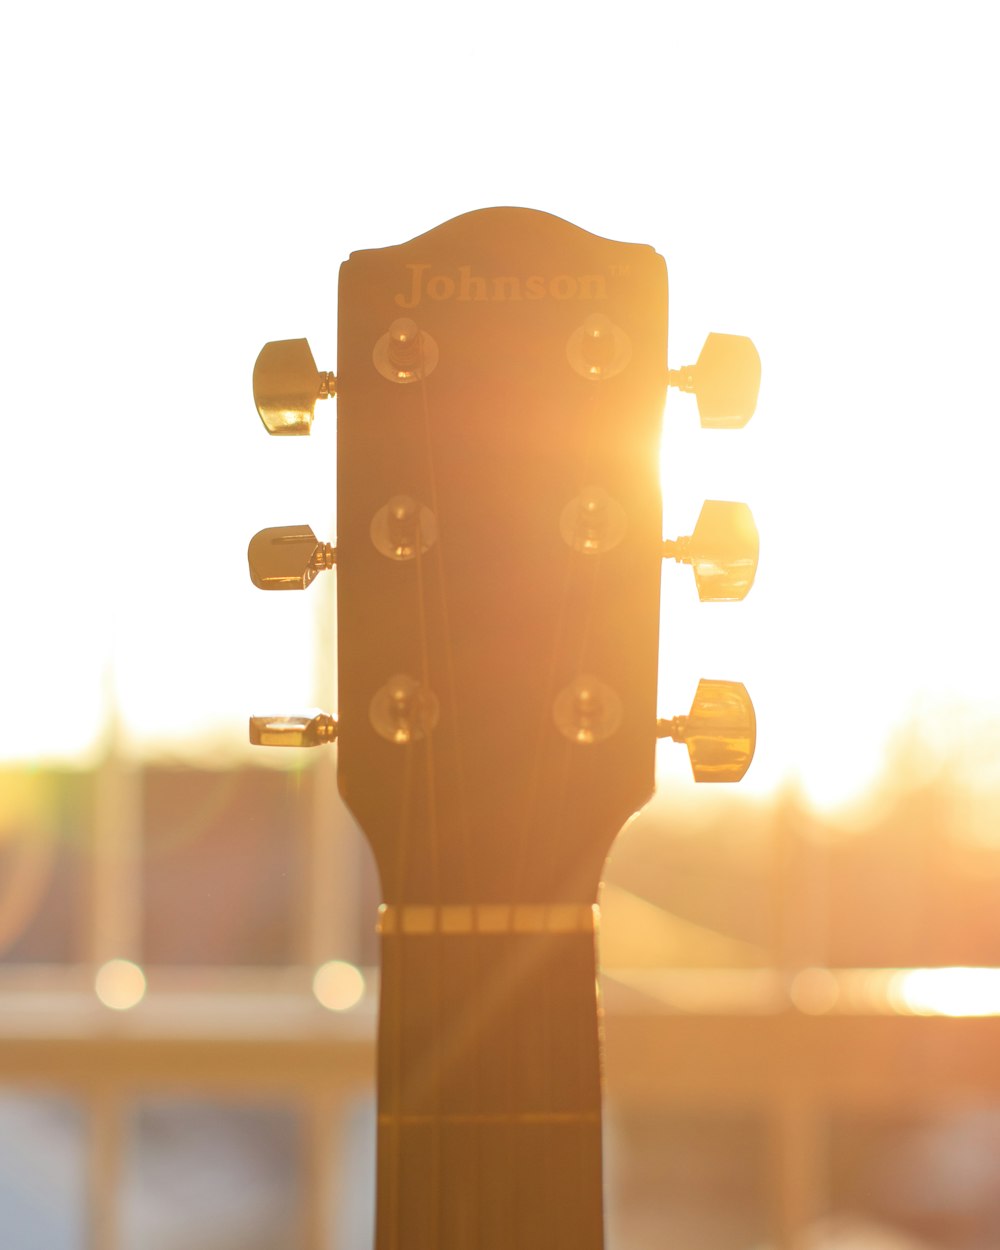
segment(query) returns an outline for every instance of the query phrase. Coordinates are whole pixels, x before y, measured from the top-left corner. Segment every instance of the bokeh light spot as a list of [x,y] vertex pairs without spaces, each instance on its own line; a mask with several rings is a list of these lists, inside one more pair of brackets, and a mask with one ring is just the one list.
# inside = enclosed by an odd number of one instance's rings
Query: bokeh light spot
[[804,1014],[820,1015],[831,1011],[836,1004],[839,996],[839,990],[837,979],[829,969],[821,967],[811,967],[800,970],[795,976],[789,988],[790,997],[794,1005]]
[[334,960],[325,963],[318,968],[313,978],[313,991],[319,1003],[330,1011],[346,1011],[356,1006],[364,994],[365,984],[363,975],[354,965],[344,961]]
[[95,979],[95,992],[102,1003],[112,1010],[123,1011],[135,1007],[144,997],[146,990],[146,978],[141,968],[129,960],[123,959],[113,959],[100,966]]

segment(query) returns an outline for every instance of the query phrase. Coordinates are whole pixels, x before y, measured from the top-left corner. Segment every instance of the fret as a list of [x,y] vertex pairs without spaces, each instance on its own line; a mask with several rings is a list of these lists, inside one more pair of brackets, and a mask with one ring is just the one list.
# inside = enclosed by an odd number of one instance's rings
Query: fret
[[380,1112],[377,1118],[379,1124],[399,1125],[464,1124],[495,1126],[513,1124],[561,1125],[565,1124],[600,1123],[600,1114],[593,1112],[563,1113],[547,1112],[517,1112],[486,1114],[443,1112],[423,1115]]

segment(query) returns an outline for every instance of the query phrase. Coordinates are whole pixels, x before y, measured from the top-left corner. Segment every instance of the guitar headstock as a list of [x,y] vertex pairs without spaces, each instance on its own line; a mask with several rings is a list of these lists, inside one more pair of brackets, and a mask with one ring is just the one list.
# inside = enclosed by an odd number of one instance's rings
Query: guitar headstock
[[[742,598],[756,568],[756,530],[743,505],[708,504],[692,536],[664,545],[657,465],[667,382],[697,392],[704,424],[743,424],[755,404],[760,365],[750,340],[712,335],[697,365],[670,375],[667,366],[668,274],[652,247],[603,240],[546,213],[500,207],[466,214],[400,246],[354,253],[340,270],[338,377],[318,371],[303,339],[268,345],[254,370],[258,409],[271,432],[308,432],[316,398],[338,396],[338,529],[336,553],[303,525],[263,531],[250,546],[251,576],[264,588],[299,588],[337,561],[340,707],[336,726],[340,790],[374,848],[387,901],[419,904],[592,903],[611,841],[653,793],[656,736],[687,740],[697,772],[723,780],[743,774],[753,752],[753,713],[741,687],[705,682],[690,717],[656,720],[660,568],[665,553],[693,564],[702,598]],[[255,718],[257,741],[311,745],[334,737],[332,719]]]

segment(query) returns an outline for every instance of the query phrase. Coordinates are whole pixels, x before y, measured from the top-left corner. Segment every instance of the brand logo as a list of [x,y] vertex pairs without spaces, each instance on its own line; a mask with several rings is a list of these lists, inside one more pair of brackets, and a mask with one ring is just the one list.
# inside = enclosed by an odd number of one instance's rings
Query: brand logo
[[462,302],[535,300],[550,298],[557,300],[601,300],[607,298],[606,278],[599,274],[574,275],[563,273],[548,278],[540,275],[487,277],[472,273],[471,266],[459,266],[454,276],[446,274],[428,274],[430,263],[406,265],[408,273],[406,285],[408,289],[395,295],[396,306],[408,309],[416,307],[425,298],[434,301],[456,300]]

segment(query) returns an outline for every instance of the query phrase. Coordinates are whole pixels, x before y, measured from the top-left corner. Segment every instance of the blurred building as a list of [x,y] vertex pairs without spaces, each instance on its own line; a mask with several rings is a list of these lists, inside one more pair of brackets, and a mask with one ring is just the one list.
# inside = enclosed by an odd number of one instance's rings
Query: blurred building
[[[293,771],[139,767],[111,757],[94,771],[9,771],[0,778],[0,1248],[17,1250],[360,1250],[371,1242],[374,1189],[373,1062],[378,978],[373,919],[380,892],[366,847],[339,802],[330,759]],[[790,793],[770,805],[730,796],[661,797],[619,841],[608,867],[602,924],[608,1089],[606,1131],[609,1250],[996,1250],[1000,1240],[1000,916],[996,903],[1000,861],[986,795],[972,799],[939,779],[883,796],[847,826],[816,814]]]

